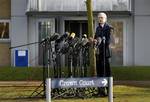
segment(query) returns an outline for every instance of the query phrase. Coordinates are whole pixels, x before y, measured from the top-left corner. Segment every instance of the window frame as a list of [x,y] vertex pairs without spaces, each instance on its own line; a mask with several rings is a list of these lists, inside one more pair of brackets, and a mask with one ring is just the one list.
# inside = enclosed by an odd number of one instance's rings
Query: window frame
[[11,32],[10,31],[11,27],[10,20],[2,20],[1,18],[0,23],[2,22],[6,22],[9,23],[9,38],[4,38],[6,39],[0,38],[0,42],[10,42],[11,36]]
[[[54,24],[55,25],[55,18],[40,18],[36,20],[36,28],[37,36],[36,34],[36,39],[39,43],[39,35],[40,37],[39,32],[40,34],[39,29],[39,22],[45,22],[52,21]],[[38,54],[39,57],[39,50],[40,52],[39,47],[39,46],[38,44],[37,51],[36,53]],[[55,26],[52,28],[52,32],[55,33]],[[39,64],[40,59],[38,57],[38,65],[40,65],[40,62]],[[51,61],[50,63],[52,63]]]
[[123,23],[123,46],[122,44],[123,48],[123,54],[122,52],[123,56],[123,61],[122,66],[128,65],[127,64],[127,53],[128,55],[127,47],[128,49],[127,44],[127,32],[128,34],[127,29],[127,18],[113,18],[113,17],[109,19],[108,22],[111,21],[118,21]]

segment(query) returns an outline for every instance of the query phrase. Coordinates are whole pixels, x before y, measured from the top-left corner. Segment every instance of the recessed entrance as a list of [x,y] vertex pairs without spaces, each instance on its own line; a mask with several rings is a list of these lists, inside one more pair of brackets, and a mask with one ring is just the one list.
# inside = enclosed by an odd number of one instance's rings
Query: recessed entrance
[[76,37],[82,37],[82,34],[87,34],[88,32],[88,24],[86,20],[65,20],[65,32],[70,32],[70,33],[74,32],[76,35]]

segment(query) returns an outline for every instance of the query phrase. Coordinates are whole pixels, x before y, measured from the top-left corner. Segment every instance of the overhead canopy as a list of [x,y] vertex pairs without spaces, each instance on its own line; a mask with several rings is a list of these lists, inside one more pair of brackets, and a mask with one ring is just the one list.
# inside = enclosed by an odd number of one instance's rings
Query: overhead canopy
[[[46,12],[64,12],[77,11],[78,12],[82,11],[86,11],[86,0],[28,0],[27,8],[27,12],[32,12],[34,11],[39,12],[37,11],[43,12],[41,11]],[[131,11],[131,0],[92,0],[93,2],[93,11]]]

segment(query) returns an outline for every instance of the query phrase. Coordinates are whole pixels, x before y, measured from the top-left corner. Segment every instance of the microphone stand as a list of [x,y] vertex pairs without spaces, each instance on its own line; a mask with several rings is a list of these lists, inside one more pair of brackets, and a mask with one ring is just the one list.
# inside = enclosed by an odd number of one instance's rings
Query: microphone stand
[[[51,58],[52,58],[52,64],[53,64],[54,73],[53,74],[55,75],[53,76],[54,78],[58,78],[58,70],[56,65],[56,48],[55,51],[53,49],[51,44],[51,41],[49,45],[50,45],[49,48],[51,52],[51,54],[49,53],[49,55],[51,55]],[[54,48],[55,48],[55,47]],[[50,58],[50,57],[49,57]],[[50,61],[50,60],[49,61]]]
[[35,42],[31,43],[20,45],[8,48],[11,49],[17,48],[21,47],[31,45],[39,43],[42,43],[40,42]]
[[46,75],[47,77],[46,72],[46,65],[45,61],[46,49],[46,42],[45,42],[42,47],[43,47],[43,87],[44,95],[43,95],[45,98],[46,94],[46,90],[45,92],[46,89],[46,85],[45,87],[46,83]]
[[[43,51],[43,81],[40,85],[40,86],[36,88],[34,92],[32,92],[32,93],[29,97],[31,98],[35,92],[36,93],[38,94],[34,96],[37,96],[41,94],[43,98],[44,96],[45,98],[46,93],[45,92],[46,87],[45,86],[46,82],[45,84],[46,72],[46,67],[45,60],[46,46],[46,39],[44,40],[40,42],[34,42],[26,44],[24,44],[16,46],[11,47],[8,49],[12,49],[19,48],[25,46],[27,46],[35,44],[40,44],[41,45],[42,43]],[[43,83],[43,90],[39,92],[36,91],[42,86]],[[44,91],[43,96],[41,93]]]
[[[42,97],[46,97],[46,78],[48,75],[48,70],[46,70],[46,59],[45,61],[46,52],[48,53],[47,49],[46,51],[47,48],[47,40],[42,40],[44,41],[38,42],[41,46],[42,44],[43,53],[41,54],[43,54],[42,58],[43,62],[42,61],[43,65],[43,81],[40,85],[40,86],[37,87],[31,94],[29,97],[29,98],[36,97],[40,95]],[[43,90],[41,90],[40,89],[40,87],[42,87],[43,85]],[[34,95],[33,97],[34,93],[36,93],[35,97]],[[38,93],[38,91],[39,89],[40,91]],[[43,94],[42,95],[42,93],[43,93]]]
[[83,49],[84,53],[83,51],[83,70],[84,68],[83,73],[84,71],[83,77],[87,77],[87,70],[88,58],[89,60],[88,56],[88,52],[89,50],[87,45],[85,45]]
[[73,64],[72,66],[73,62],[73,58],[72,51],[69,50],[73,50],[71,49],[73,48],[69,47],[68,60],[68,77],[72,77],[71,78],[73,77],[73,72],[72,74],[73,70]]
[[87,69],[86,62],[87,58],[86,54],[86,50],[85,46],[82,46],[81,53],[81,65],[80,63],[81,67],[81,77],[86,77],[86,67]]
[[106,69],[106,64],[105,60],[107,60],[105,58],[106,54],[105,56],[106,52],[106,47],[105,49],[106,45],[105,47],[106,38],[104,37],[102,38],[103,44],[103,70],[104,68],[103,77],[107,76],[104,74],[106,74],[106,70],[105,67]]
[[[9,49],[19,48],[20,47],[27,46],[31,45],[36,44],[42,45],[43,53],[43,57],[42,55],[43,59],[42,57],[43,63],[42,61],[43,65],[43,81],[40,85],[40,86],[35,89],[31,94],[29,97],[31,98],[34,94],[35,93],[37,94],[35,96],[41,95],[43,97],[47,96],[46,95],[46,90],[45,92],[46,88],[46,84],[45,80],[46,82],[46,77],[49,77],[49,73],[50,67],[49,69],[50,65],[50,53],[51,49],[50,51],[51,47],[51,41],[52,40],[48,41],[50,39],[46,38],[45,39],[39,42],[34,42],[30,43],[17,46],[10,47]],[[46,71],[46,62],[45,57],[47,52],[48,54],[48,61],[47,65],[48,69]],[[43,90],[39,91],[41,92],[36,92],[41,88],[39,87],[43,86]],[[46,50],[48,46],[47,47],[47,43],[50,44],[48,50]]]

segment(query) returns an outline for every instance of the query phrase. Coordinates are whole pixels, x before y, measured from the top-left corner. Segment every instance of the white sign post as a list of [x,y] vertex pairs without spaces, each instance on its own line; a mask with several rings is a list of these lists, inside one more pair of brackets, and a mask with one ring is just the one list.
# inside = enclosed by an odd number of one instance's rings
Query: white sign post
[[46,79],[46,102],[51,102],[51,78],[47,78],[49,79]]
[[108,86],[109,90],[108,97],[108,102],[113,102],[113,77],[109,77],[108,80]]

